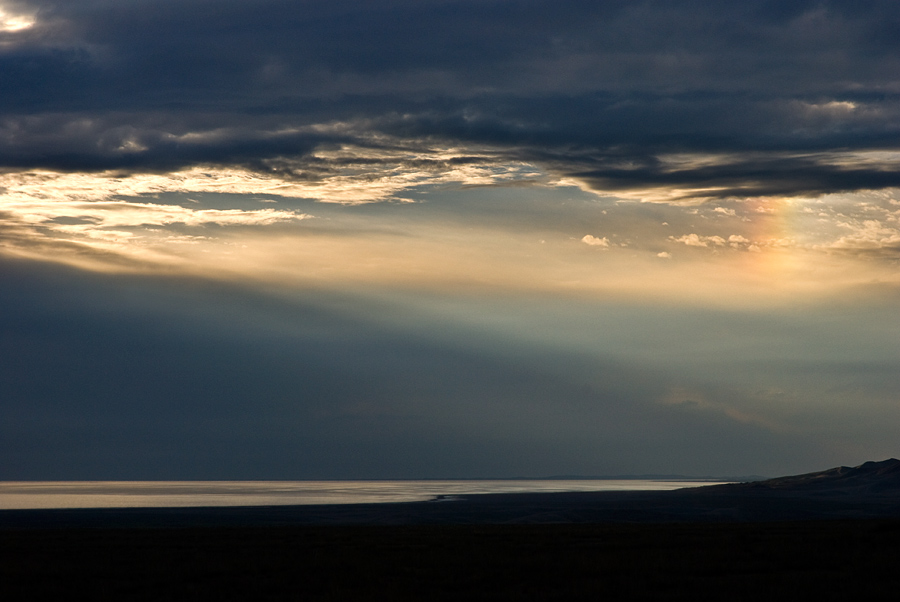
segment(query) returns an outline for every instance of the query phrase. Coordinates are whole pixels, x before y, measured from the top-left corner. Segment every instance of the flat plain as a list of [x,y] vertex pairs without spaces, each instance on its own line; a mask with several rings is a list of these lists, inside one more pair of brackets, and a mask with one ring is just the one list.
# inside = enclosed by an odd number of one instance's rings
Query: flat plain
[[793,599],[839,600],[885,598],[900,589],[900,461],[891,460],[760,482],[667,491],[475,495],[450,501],[330,506],[12,510],[0,512],[0,600],[60,599],[123,600],[467,600],[726,599],[730,600]]
[[0,593],[4,600],[54,599],[59,600],[450,600],[695,599],[876,599],[900,587],[900,519],[752,523],[575,524],[222,527],[105,529],[101,528],[4,530],[0,536]]

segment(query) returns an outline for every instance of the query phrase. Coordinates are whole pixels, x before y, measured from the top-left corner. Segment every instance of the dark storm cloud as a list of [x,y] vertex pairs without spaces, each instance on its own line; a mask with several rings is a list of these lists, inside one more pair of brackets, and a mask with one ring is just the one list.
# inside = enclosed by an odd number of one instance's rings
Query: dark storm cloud
[[678,190],[684,188],[683,197],[692,197],[694,187],[713,188],[712,192],[703,191],[703,195],[724,198],[754,195],[776,195],[789,193],[814,195],[820,193],[883,188],[900,186],[900,171],[891,171],[876,167],[836,168],[832,165],[820,163],[817,159],[828,158],[819,156],[779,156],[773,152],[775,156],[758,158],[747,157],[733,164],[671,170],[661,167],[654,158],[649,158],[641,164],[632,164],[625,168],[602,166],[607,161],[597,160],[583,171],[571,168],[579,159],[555,162],[566,166],[568,175],[587,182],[597,189],[613,192],[654,187]]
[[[375,135],[390,135],[394,145],[418,148],[422,142],[491,146],[502,159],[525,159],[607,190],[716,187],[713,196],[811,193],[898,185],[895,165],[834,165],[830,152],[897,150],[900,127],[900,7],[894,2],[749,1],[745,2],[430,1],[317,2],[200,0],[113,1],[6,3],[8,10],[37,15],[34,28],[0,34],[0,163],[8,167],[155,170],[206,163],[267,168],[266,159],[306,157],[318,146],[352,142],[371,147]],[[672,166],[660,160],[673,153],[730,154],[725,166]],[[343,123],[339,131],[299,132],[310,125]]]

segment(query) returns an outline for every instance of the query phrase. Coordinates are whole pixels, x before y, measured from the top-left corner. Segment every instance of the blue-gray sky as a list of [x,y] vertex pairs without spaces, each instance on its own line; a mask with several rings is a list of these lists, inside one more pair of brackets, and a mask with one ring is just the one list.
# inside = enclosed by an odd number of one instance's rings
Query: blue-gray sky
[[627,474],[781,474],[898,455],[894,434],[900,426],[900,188],[900,6],[895,2],[520,1],[0,0],[0,479],[399,478]]

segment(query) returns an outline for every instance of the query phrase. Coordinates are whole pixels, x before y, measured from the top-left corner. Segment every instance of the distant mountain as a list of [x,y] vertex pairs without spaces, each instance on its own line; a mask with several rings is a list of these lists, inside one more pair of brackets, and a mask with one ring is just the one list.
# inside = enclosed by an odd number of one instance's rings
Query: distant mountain
[[760,481],[728,484],[714,487],[720,490],[772,491],[793,492],[808,494],[828,494],[867,495],[900,494],[900,460],[893,458],[879,462],[871,461],[855,467],[842,466],[823,471],[791,476],[779,477]]

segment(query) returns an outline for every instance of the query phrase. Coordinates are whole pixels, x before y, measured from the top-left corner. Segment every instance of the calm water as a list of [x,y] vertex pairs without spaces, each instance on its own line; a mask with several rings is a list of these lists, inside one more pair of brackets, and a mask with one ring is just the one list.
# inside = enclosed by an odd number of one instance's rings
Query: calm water
[[714,484],[707,481],[618,480],[464,480],[430,481],[285,481],[69,482],[0,482],[0,509],[77,508],[252,506],[374,503],[424,501],[470,494],[538,492],[578,492],[628,490],[666,490]]

